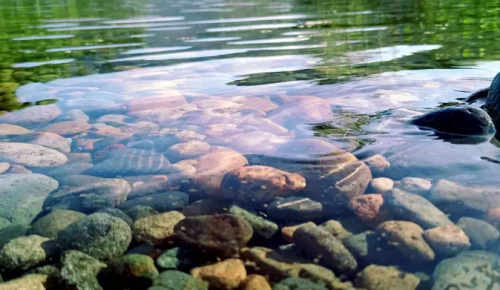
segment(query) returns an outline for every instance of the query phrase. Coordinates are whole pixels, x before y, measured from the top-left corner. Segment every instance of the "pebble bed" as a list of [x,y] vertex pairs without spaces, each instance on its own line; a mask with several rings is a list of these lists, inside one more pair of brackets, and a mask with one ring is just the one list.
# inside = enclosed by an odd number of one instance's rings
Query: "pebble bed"
[[[327,99],[314,96],[288,96],[284,93],[250,96],[211,96],[185,79],[194,78],[180,65],[179,71],[160,69],[76,78],[26,85],[17,90],[20,98],[30,102],[55,97],[57,104],[33,107],[0,116],[0,273],[5,282],[0,284],[0,290],[103,289],[156,290],[238,289],[251,290],[337,290],[344,289],[393,290],[500,289],[500,232],[500,189],[496,186],[470,186],[436,175],[416,177],[400,169],[402,165],[380,152],[358,156],[353,155],[354,142],[338,142],[315,136],[304,125],[330,121],[336,117]],[[207,66],[202,84],[212,77],[225,78]],[[406,117],[421,113],[407,110]]]

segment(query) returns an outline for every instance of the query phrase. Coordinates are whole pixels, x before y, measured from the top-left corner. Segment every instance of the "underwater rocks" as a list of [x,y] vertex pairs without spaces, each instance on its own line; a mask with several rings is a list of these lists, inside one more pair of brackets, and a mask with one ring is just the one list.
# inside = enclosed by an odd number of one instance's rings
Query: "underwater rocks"
[[240,285],[246,278],[247,274],[244,263],[238,259],[228,259],[221,262],[215,264],[202,267],[193,268],[191,271],[191,275],[196,278],[208,282],[211,288],[218,289],[225,289],[229,290],[233,289],[237,289]]
[[39,145],[23,143],[7,142],[3,143],[0,143],[0,162],[8,162],[8,163],[21,165],[29,167],[46,167],[63,165],[68,159],[65,155],[57,151]]
[[267,213],[272,220],[282,221],[299,222],[312,221],[317,220],[322,218],[323,211],[323,207],[321,203],[312,200],[308,198],[294,196],[296,197],[289,197],[281,199],[278,199],[268,205],[267,209]]
[[401,190],[395,189],[384,195],[384,202],[397,218],[414,222],[426,229],[446,225],[451,225],[452,223],[444,213],[426,199],[418,195],[407,193]]
[[13,136],[15,136],[27,134],[33,132],[23,127],[18,126],[4,123],[0,123],[0,137]]
[[435,269],[433,275],[434,284],[431,290],[439,290],[460,289],[459,285],[472,285],[476,289],[495,289],[498,285],[498,278],[500,275],[498,268],[498,264],[500,263],[500,257],[493,253],[484,251],[465,251],[452,258],[446,259],[440,262]]
[[486,112],[476,107],[465,105],[463,106],[456,106],[443,108],[423,115],[411,120],[411,123],[420,127],[431,129],[441,133],[445,133],[461,135],[482,135],[494,133],[494,126],[492,120]]
[[356,286],[369,290],[383,290],[387,289],[410,290],[416,290],[420,283],[420,279],[416,276],[412,274],[402,272],[394,267],[387,267],[375,265],[370,265],[361,272],[358,275],[356,279]]
[[493,120],[494,124],[498,127],[500,124],[500,73],[494,77],[494,78],[490,86],[486,100],[485,107],[489,114]]
[[0,217],[6,218],[12,222],[24,225],[29,225],[34,218],[42,211],[42,206],[49,193],[56,189],[59,185],[57,181],[44,175],[36,174],[10,174],[6,175],[0,175]]
[[1,119],[5,118],[8,123],[16,124],[22,126],[31,126],[43,123],[47,123],[52,121],[58,118],[62,113],[58,106],[54,104],[49,105],[29,107],[6,116]]
[[326,265],[342,273],[348,274],[353,274],[357,267],[357,261],[347,249],[343,246],[342,242],[337,239],[323,229],[314,225],[306,225],[298,228],[293,235],[293,240],[298,247],[308,253],[313,258],[319,258]]
[[428,198],[432,203],[440,205],[444,204],[455,205],[459,204],[462,207],[481,212],[487,212],[488,210],[500,207],[500,189],[493,186],[465,186],[441,178],[431,189]]
[[54,241],[50,240],[50,239],[35,235],[31,235],[13,239],[3,246],[0,252],[0,266],[5,269],[14,270],[26,270],[44,262],[56,252],[57,247]]
[[267,239],[271,238],[278,230],[278,225],[271,221],[267,220],[260,216],[254,213],[232,204],[228,211],[229,213],[244,218],[252,227],[254,235],[258,236],[262,238]]
[[236,200],[245,204],[250,203],[259,204],[263,204],[271,201],[278,197],[287,197],[301,190],[306,186],[306,182],[304,178],[298,174],[294,173],[289,173],[275,168],[264,166],[246,166],[227,173],[222,180],[221,185],[223,196],[227,198]]
[[97,176],[108,177],[138,175],[161,174],[175,172],[176,170],[171,167],[170,163],[164,155],[154,151],[138,149],[117,149],[110,152],[105,160],[84,172],[83,174]]
[[148,243],[154,245],[160,245],[165,244],[174,239],[174,228],[178,222],[185,218],[185,217],[181,212],[171,211],[166,213],[160,214],[142,218],[136,221],[135,222],[132,228],[132,232],[134,240],[138,242],[143,242]]
[[56,210],[35,221],[31,226],[29,232],[32,234],[38,235],[52,239],[57,239],[58,233],[66,228],[70,225],[81,220],[87,216],[82,213],[74,211],[62,210]]
[[45,209],[54,208],[87,212],[93,212],[104,208],[117,206],[123,203],[130,191],[130,187],[129,183],[122,179],[101,178],[97,177],[81,175],[70,175],[60,180],[61,185],[59,189],[51,193],[44,202],[43,206]]
[[63,250],[77,250],[89,255],[94,258],[104,261],[108,261],[123,255],[126,251],[132,239],[131,229],[123,220],[105,213],[96,213],[86,217],[79,221],[69,226],[58,234],[58,243]]
[[189,199],[189,195],[183,192],[177,191],[167,191],[167,192],[149,195],[129,200],[119,206],[122,210],[127,211],[133,207],[138,206],[148,206],[161,213],[170,211],[175,210],[179,210],[184,208],[188,205]]
[[470,242],[468,237],[460,227],[453,225],[446,225],[426,230],[424,233],[424,238],[435,251],[436,253],[440,253],[444,255],[452,256],[460,252],[468,250],[470,247]]
[[42,132],[38,133],[34,133],[26,134],[10,139],[11,142],[24,143],[34,144],[46,147],[52,149],[56,150],[62,153],[69,153],[71,145],[71,140],[56,134],[47,132]]
[[197,246],[203,249],[224,254],[228,254],[237,253],[250,240],[253,235],[253,230],[250,224],[244,219],[240,217],[228,214],[221,215],[190,217],[181,220],[175,227],[175,235],[178,240],[192,246]]
[[67,121],[55,123],[44,128],[43,130],[47,132],[54,133],[63,136],[70,136],[74,135],[90,130],[92,127],[92,125],[86,122],[79,120],[77,121]]
[[151,287],[147,290],[208,290],[208,283],[204,281],[197,279],[190,275],[180,271],[174,270],[170,270],[161,273],[153,282],[153,287]]
[[61,260],[62,267],[61,272],[61,276],[65,284],[73,286],[78,289],[98,290],[102,289],[97,279],[98,272],[107,267],[107,265],[92,257],[84,253],[73,250],[69,250],[63,253]]
[[500,237],[500,233],[494,226],[487,222],[479,219],[471,218],[467,217],[463,217],[458,220],[457,224],[465,233],[469,238],[472,246],[482,249],[486,249],[497,241]]

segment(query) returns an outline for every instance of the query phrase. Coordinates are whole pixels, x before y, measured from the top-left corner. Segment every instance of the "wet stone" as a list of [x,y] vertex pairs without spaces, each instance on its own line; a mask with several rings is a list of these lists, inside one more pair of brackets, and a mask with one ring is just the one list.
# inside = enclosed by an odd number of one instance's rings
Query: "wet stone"
[[10,166],[10,164],[8,163],[0,163],[0,174],[2,174],[9,170]]
[[495,289],[498,284],[498,278],[500,274],[498,269],[498,265],[500,262],[500,257],[493,253],[484,251],[465,251],[452,258],[446,259],[440,262],[435,269],[432,275],[434,282],[432,290],[439,290],[462,289],[457,285],[473,285],[473,289]]
[[197,279],[190,275],[176,270],[171,270],[160,273],[153,283],[154,286],[149,288],[148,290],[208,290],[208,283],[204,281]]
[[129,200],[124,203],[120,206],[121,209],[127,211],[128,209],[137,205],[149,206],[161,213],[170,211],[175,210],[180,210],[184,208],[188,205],[189,201],[189,197],[186,193],[178,191],[170,191],[162,193],[155,194]]
[[270,218],[274,220],[285,221],[293,221],[298,222],[311,221],[319,219],[322,217],[323,207],[321,203],[312,200],[308,198],[302,197],[287,197],[289,198],[280,199],[273,202],[267,207],[267,212]]
[[167,155],[177,159],[183,159],[194,158],[201,155],[209,153],[211,147],[209,143],[198,141],[189,141],[187,142],[181,143],[171,146],[166,152]]
[[140,219],[160,214],[157,210],[149,206],[141,205],[136,205],[124,210],[128,216],[130,216],[133,221],[136,221]]
[[253,275],[248,275],[246,280],[242,283],[242,289],[245,290],[271,290],[271,285],[270,287],[269,283],[265,277],[260,275],[252,274]]
[[12,222],[24,225],[28,225],[42,210],[43,200],[54,190],[59,186],[57,181],[44,175],[36,174],[11,174],[7,175],[0,175],[0,216],[7,219]]
[[323,285],[313,282],[307,279],[296,277],[298,278],[289,278],[285,279],[278,283],[273,286],[273,290],[325,290],[329,289],[327,288]]
[[55,253],[57,247],[53,241],[48,238],[35,235],[28,236],[13,239],[3,246],[3,247],[0,251],[0,266],[5,269],[14,270],[26,270],[30,268],[46,261],[49,257]]
[[420,279],[416,275],[401,272],[396,267],[387,267],[374,265],[370,265],[361,272],[358,275],[356,279],[356,285],[364,289],[371,290],[384,290],[388,289],[409,290],[415,290],[420,283]]
[[30,228],[26,225],[12,224],[4,227],[0,229],[0,247],[2,247],[6,244],[13,239],[24,236],[26,235],[29,229]]
[[71,150],[71,140],[63,137],[57,134],[46,132],[42,132],[40,133],[35,133],[25,134],[14,138],[10,140],[11,142],[26,143],[39,145],[48,148],[56,150],[62,153],[69,153]]
[[372,192],[377,193],[383,194],[387,192],[393,188],[394,186],[394,182],[392,179],[386,178],[376,178],[372,179],[369,185],[369,189],[370,188]]
[[173,241],[174,237],[174,229],[175,225],[185,217],[181,212],[171,211],[166,213],[142,218],[134,222],[132,229],[132,233],[133,237],[136,242],[143,242],[148,243],[154,245],[161,245]]
[[407,193],[397,189],[395,189],[384,195],[384,202],[394,215],[400,219],[414,222],[426,229],[444,225],[450,225],[452,223],[444,213],[426,199],[418,195]]
[[353,234],[343,227],[341,223],[335,220],[329,220],[318,226],[329,233],[341,241],[345,240],[347,238]]
[[165,269],[190,269],[196,266],[204,263],[207,256],[194,249],[185,247],[177,247],[166,250],[163,254],[157,258],[156,263],[160,268]]
[[271,238],[278,230],[278,225],[271,221],[267,220],[262,217],[258,216],[258,215],[238,206],[234,205],[229,208],[229,213],[237,216],[241,216],[243,218],[251,225],[253,229],[254,235],[267,239]]
[[94,151],[92,154],[92,161],[97,164],[105,160],[110,156],[111,152],[117,150],[122,149],[126,149],[127,147],[123,144],[114,144],[106,147],[100,150]]
[[133,220],[125,213],[119,209],[111,207],[107,207],[99,210],[98,213],[106,213],[119,218],[126,222],[131,228],[133,224]]
[[98,276],[99,282],[104,289],[145,289],[152,285],[153,280],[159,275],[159,273],[155,266],[153,258],[144,255],[136,254],[129,254],[116,259],[107,265],[109,266],[101,271]]
[[263,204],[271,201],[279,197],[287,197],[294,194],[304,188],[306,185],[305,179],[298,174],[286,172],[275,168],[264,166],[247,166],[227,173],[222,180],[221,187],[224,197],[236,200],[241,202]]
[[40,274],[34,274],[30,275],[26,275],[16,279],[11,280],[7,282],[0,284],[0,290],[46,290],[44,284],[47,280],[47,276]]
[[33,172],[25,167],[21,165],[11,165],[9,169],[9,170],[6,171],[5,174],[32,174]]
[[[494,127],[492,120],[485,111],[473,106],[465,105],[448,107],[431,112],[415,118],[410,122],[413,124],[426,129],[431,129],[441,133],[457,134],[462,135],[481,135],[493,133]],[[448,120],[454,120],[452,122]]]
[[74,211],[60,210],[56,210],[39,219],[34,222],[29,230],[30,234],[38,235],[52,239],[57,239],[58,233],[66,228],[70,225],[77,222],[86,217],[86,215],[82,213]]
[[172,172],[169,161],[165,157],[163,154],[153,151],[137,149],[120,149],[116,150],[113,150],[109,152],[107,159],[88,170],[84,174],[97,176],[108,177],[135,175],[162,174]]
[[386,169],[390,167],[390,163],[384,156],[380,155],[375,155],[363,160],[367,164],[374,176],[380,176]]
[[460,252],[468,250],[470,247],[470,242],[468,236],[464,232],[459,226],[451,225],[446,225],[426,230],[424,233],[424,238],[434,250],[436,253],[440,253],[444,255],[454,255]]
[[0,162],[5,162],[31,167],[46,167],[63,165],[68,161],[67,157],[63,154],[57,151],[39,145],[22,143],[9,142],[7,143],[0,143]]
[[400,221],[388,221],[381,224],[377,227],[377,231],[385,238],[387,239],[390,245],[392,245],[405,256],[411,260],[419,262],[426,262],[434,260],[435,255],[432,249],[423,238],[424,230],[418,225],[412,222]]
[[285,226],[281,228],[281,233],[283,238],[286,242],[293,243],[293,235],[298,228],[302,226],[309,225],[316,225],[315,223],[311,222],[306,222],[308,223],[303,223],[296,225],[289,226]]
[[308,253],[313,258],[320,258],[323,263],[329,267],[347,275],[353,274],[357,267],[357,263],[355,259],[352,255],[343,245],[339,240],[331,235],[323,229],[319,227],[311,225],[307,225],[298,228],[294,233],[293,240],[298,247]]
[[432,186],[432,183],[428,180],[420,178],[411,177],[408,177],[401,179],[400,183],[398,186],[399,189],[412,193],[424,196],[426,196],[428,192]]
[[227,213],[227,209],[230,207],[230,203],[228,201],[220,199],[213,199],[208,198],[204,199],[200,199],[188,205],[182,212],[186,216],[190,216],[209,215],[222,214]]
[[235,289],[239,287],[242,282],[246,279],[247,273],[244,264],[241,260],[235,259],[229,259],[215,264],[202,267],[193,268],[191,271],[191,275],[201,280],[207,281],[212,288],[219,289]]
[[78,175],[82,173],[92,167],[93,165],[89,163],[80,163],[68,164],[66,163],[65,165],[59,166],[47,173],[48,176],[52,177],[57,180],[62,180],[67,177],[71,175]]
[[226,214],[221,215],[189,217],[179,222],[175,227],[174,231],[177,239],[182,242],[192,246],[197,246],[204,249],[225,254],[229,254],[237,252],[251,239],[253,232],[251,225],[243,218],[237,216]]
[[70,136],[74,135],[90,130],[92,126],[88,123],[80,120],[78,121],[67,121],[55,123],[44,128],[43,130],[47,132],[54,133],[63,136]]
[[32,131],[20,126],[2,123],[0,123],[0,137],[11,136],[15,136],[27,134],[32,133]]
[[350,236],[343,241],[344,246],[352,253],[359,262],[365,265],[373,264],[380,265],[398,265],[407,261],[397,251],[397,249],[389,245],[386,239],[379,233],[371,231],[367,231],[362,233]]
[[366,194],[355,197],[351,200],[349,206],[357,217],[370,227],[374,227],[381,223],[392,219],[392,213],[383,207],[384,201],[384,197],[380,194]]
[[500,236],[500,232],[493,226],[489,223],[485,221],[473,218],[463,217],[458,220],[457,224],[465,233],[468,236],[473,247],[476,247],[482,249],[486,249],[497,241]]
[[61,180],[61,187],[56,191],[52,192],[44,202],[44,209],[53,208],[72,210],[84,212],[93,212],[108,207],[113,207],[121,204],[125,201],[127,196],[130,191],[130,186],[125,180],[119,179],[101,178],[83,175],[71,175]]
[[46,123],[50,122],[58,118],[62,113],[58,106],[54,104],[49,105],[29,107],[14,113],[8,118],[10,123],[11,123],[23,126],[31,126],[39,124]]
[[237,152],[229,149],[226,150],[209,153],[200,157],[197,164],[195,165],[196,171],[193,179],[196,185],[200,187],[200,194],[219,196],[222,194],[221,189],[221,183],[226,173],[239,169],[248,164],[248,160],[244,156]]
[[97,213],[88,216],[78,222],[71,225],[59,233],[58,238],[58,242],[62,249],[69,250],[78,250],[100,260],[111,260],[122,255],[127,249],[132,239],[131,229],[123,220],[105,213]]
[[82,111],[77,109],[73,109],[61,115],[57,120],[58,121],[80,121],[87,122],[91,119]]
[[107,267],[107,265],[88,255],[78,251],[70,250],[63,253],[61,260],[62,267],[61,271],[61,275],[66,284],[76,286],[77,289],[102,290],[97,279],[98,272]]
[[463,186],[457,183],[442,179],[437,182],[437,184],[430,189],[429,200],[435,204],[442,205],[450,204],[451,205],[458,203],[459,204],[467,209],[483,212],[487,212],[488,210],[500,207],[500,189],[493,186]]
[[156,124],[151,122],[141,121],[140,122],[132,123],[133,124],[128,124],[121,128],[124,131],[132,133],[135,136],[146,136],[151,134],[155,134],[159,133],[159,126]]

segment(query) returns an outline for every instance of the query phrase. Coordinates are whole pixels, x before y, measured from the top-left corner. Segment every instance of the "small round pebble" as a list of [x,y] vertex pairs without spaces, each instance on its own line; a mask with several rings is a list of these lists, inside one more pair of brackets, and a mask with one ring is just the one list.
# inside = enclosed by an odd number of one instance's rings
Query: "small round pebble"
[[401,178],[398,188],[405,191],[410,192],[415,194],[424,195],[429,191],[432,186],[432,183],[428,180],[420,178],[411,177],[407,177],[402,179]]
[[394,183],[393,179],[380,177],[381,178],[375,178],[370,181],[370,187],[373,192],[382,194],[385,193],[390,190],[394,187]]

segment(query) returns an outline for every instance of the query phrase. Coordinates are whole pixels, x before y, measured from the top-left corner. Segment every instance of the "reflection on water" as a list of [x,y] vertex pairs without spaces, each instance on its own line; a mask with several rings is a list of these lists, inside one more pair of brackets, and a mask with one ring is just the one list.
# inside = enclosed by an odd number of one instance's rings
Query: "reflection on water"
[[62,2],[28,0],[21,3],[8,2],[0,8],[0,248],[0,273],[8,290],[31,284],[47,289],[124,289],[143,290],[182,289],[270,289],[316,289],[497,289],[500,258],[500,197],[499,182],[500,142],[492,135],[462,137],[421,130],[407,121],[433,109],[461,105],[470,93],[488,86],[499,68],[497,2],[488,1],[336,1],[332,0],[258,1],[203,0],[199,1],[79,1]]

